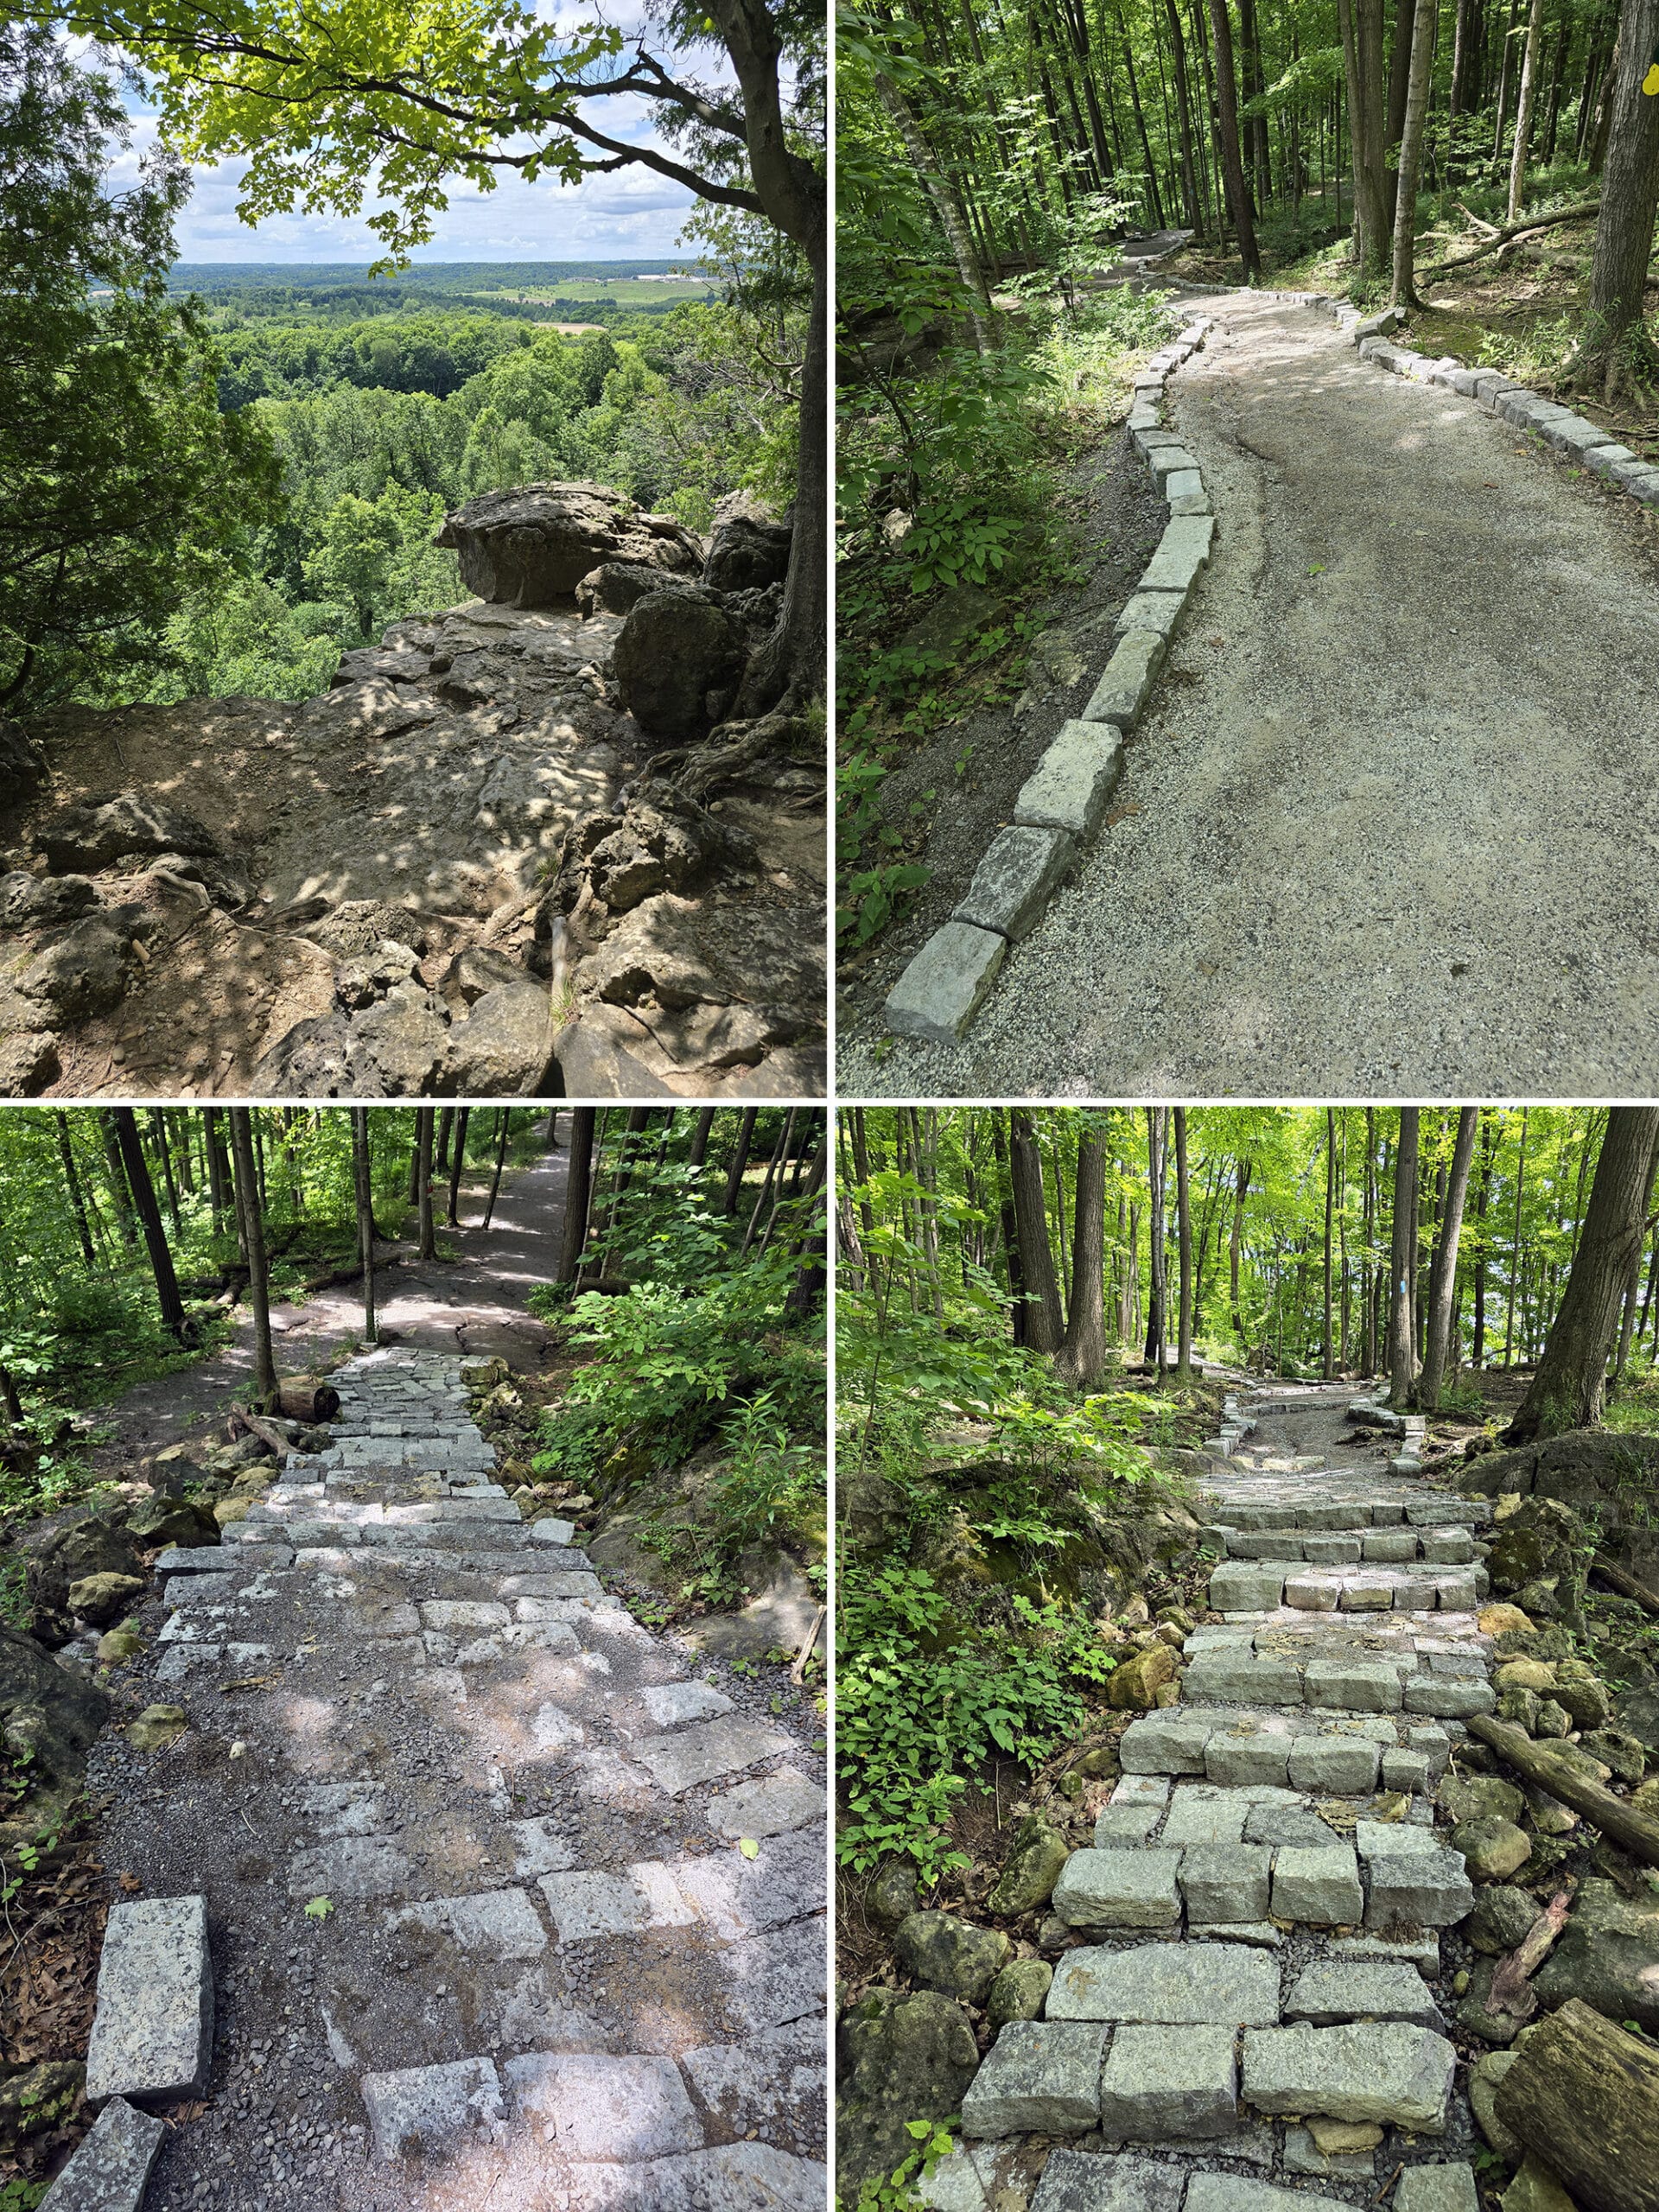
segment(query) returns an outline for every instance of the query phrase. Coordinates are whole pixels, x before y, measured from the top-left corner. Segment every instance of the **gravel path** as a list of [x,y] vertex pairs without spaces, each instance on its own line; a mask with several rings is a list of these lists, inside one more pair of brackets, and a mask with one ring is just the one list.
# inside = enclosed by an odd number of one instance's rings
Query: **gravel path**
[[1354,1450],[1342,1395],[1293,1389],[1229,1419],[1233,1456],[1210,1491],[1209,1541],[1224,1554],[1210,1589],[1224,1622],[1189,1634],[1179,1702],[1134,1721],[1120,1742],[1123,1774],[1099,1815],[1093,1846],[1071,1854],[1053,1890],[1055,1973],[1040,2020],[1005,2025],[963,2100],[963,2147],[943,2162],[923,2193],[938,2212],[1279,2212],[1370,2206],[1403,2164],[1390,2203],[1400,2212],[1478,2212],[1465,2073],[1441,2008],[1451,1972],[1440,1938],[1475,1902],[1463,1859],[1436,1829],[1433,1793],[1469,1713],[1491,1709],[1490,1649],[1473,1611],[1484,1580],[1469,1516],[1483,1506],[1431,1490],[1367,1429]]
[[1113,807],[1137,809],[1103,835],[1028,941],[1014,950],[965,1042],[955,1050],[899,1042],[879,1054],[878,1016],[843,1033],[837,1084],[844,1096],[1643,1096],[1659,1087],[1659,919],[1652,883],[1659,836],[1659,561],[1649,511],[1540,454],[1471,400],[1372,370],[1320,312],[1230,296],[1197,302],[1219,325],[1171,386],[1171,421],[1198,457],[1220,518],[1217,548],[1138,734]]
[[145,2212],[557,2212],[821,2210],[825,1983],[823,1771],[810,1698],[704,1663],[638,1624],[602,1587],[563,1522],[523,1522],[471,1414],[464,1357],[484,1351],[537,1363],[525,1292],[548,1274],[563,1158],[519,1177],[465,1266],[405,1276],[385,1312],[398,1341],[353,1357],[334,1375],[342,1402],[328,1452],[289,1457],[276,1486],[218,1550],[168,1555],[164,1597],[145,1607],[147,1694],[187,1708],[188,1732],[148,1758],[106,1733],[87,1779],[107,1804],[101,1847],[117,1895],[206,1896],[218,2005],[208,2099],[168,2131]]

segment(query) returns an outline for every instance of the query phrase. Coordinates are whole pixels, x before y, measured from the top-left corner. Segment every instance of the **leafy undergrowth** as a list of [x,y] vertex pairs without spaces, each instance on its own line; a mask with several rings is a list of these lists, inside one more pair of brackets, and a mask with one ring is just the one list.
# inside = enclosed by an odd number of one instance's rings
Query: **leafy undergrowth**
[[[1020,694],[1030,645],[1046,626],[1044,602],[1081,577],[1078,529],[1088,499],[1065,485],[1065,471],[1106,437],[1128,411],[1135,374],[1171,328],[1165,296],[1117,289],[1078,297],[1070,311],[1043,293],[999,298],[1001,343],[986,356],[949,348],[912,372],[896,370],[843,389],[840,409],[837,616],[840,751],[837,783],[838,937],[849,952],[874,942],[929,878],[920,861],[931,810],[917,801],[904,821],[889,820],[880,800],[884,780],[904,752],[978,710],[1009,704]],[[953,769],[960,780],[971,766],[965,752]]]

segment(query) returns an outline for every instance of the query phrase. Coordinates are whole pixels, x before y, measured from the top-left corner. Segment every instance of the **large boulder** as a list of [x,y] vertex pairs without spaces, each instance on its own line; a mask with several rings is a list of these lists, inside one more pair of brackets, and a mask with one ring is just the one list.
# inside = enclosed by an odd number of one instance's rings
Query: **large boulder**
[[607,487],[588,481],[539,483],[480,495],[448,515],[435,543],[457,551],[462,580],[481,599],[524,607],[545,606],[572,595],[582,579],[602,563],[616,561],[639,562],[667,571],[695,575],[701,568],[701,549],[693,535],[669,518],[640,513],[627,499]]
[[978,2051],[971,2028],[959,2005],[940,1993],[926,1991],[912,1995],[880,1988],[868,1993],[849,2009],[841,2029],[837,2120],[838,2175],[850,2202],[866,2178],[888,2176],[916,2146],[907,2127],[911,2120],[940,2120],[960,2111],[962,2097],[978,2069]]
[[57,1038],[48,1029],[28,1028],[0,1033],[0,1098],[36,1096],[45,1090],[61,1071]]
[[31,798],[48,777],[47,762],[38,746],[17,723],[0,716],[0,804],[16,806]]
[[1001,1931],[982,1929],[944,1911],[926,1910],[910,1915],[894,1932],[893,1946],[899,1961],[918,1985],[982,2004],[994,1979],[1012,1954],[1012,1942]]
[[203,823],[184,809],[146,793],[127,791],[90,798],[53,816],[38,830],[36,842],[53,872],[95,872],[130,855],[178,855],[208,858],[219,854],[219,842]]
[[463,1098],[548,1096],[555,1036],[552,1004],[548,987],[520,972],[517,978],[488,989],[476,1000],[467,1018],[454,1022],[450,1028],[440,1084],[442,1093]]
[[791,532],[789,526],[772,521],[756,511],[717,514],[702,580],[711,588],[724,592],[759,590],[785,580],[790,556]]
[[195,1548],[216,1542],[215,1524],[210,1509],[171,1494],[158,1493],[137,1503],[124,1515],[124,1527],[137,1543],[149,1549],[168,1547]]
[[1492,1538],[1487,1562],[1495,1590],[1515,1592],[1541,1581],[1565,1588],[1581,1571],[1584,1529],[1576,1514],[1558,1500],[1534,1497],[1524,1503],[1499,1524]]
[[27,1562],[26,1592],[39,1628],[56,1642],[67,1640],[70,1586],[91,1577],[105,1574],[135,1577],[143,1573],[137,1540],[117,1518],[92,1514],[57,1527],[43,1538]]
[[[640,598],[671,586],[674,579],[659,566],[646,562],[630,560],[602,563],[578,582],[575,594],[579,610],[587,617],[600,613],[626,614]],[[688,588],[694,580],[687,578]]]
[[998,1915],[1013,1916],[1031,1911],[1047,1902],[1071,1849],[1063,1834],[1037,1814],[1025,1818],[1014,1832],[1012,1846],[1001,1878],[986,1899],[987,1909]]
[[1617,2023],[1634,2018],[1649,2031],[1659,2031],[1659,1897],[1649,1895],[1629,1900],[1608,1880],[1591,1878],[1582,1884],[1562,1936],[1549,1958],[1532,1979],[1541,2002],[1553,2007],[1574,1996]]
[[89,878],[75,874],[56,878],[40,878],[23,869],[0,875],[0,927],[26,931],[73,922],[88,912],[97,902],[96,890]]
[[630,610],[616,644],[613,666],[622,701],[643,729],[654,735],[684,741],[696,740],[729,711],[746,663],[745,634],[711,594],[675,588],[643,596]]
[[0,1752],[10,1771],[22,1774],[29,1792],[72,1789],[84,1773],[86,1753],[108,1713],[110,1702],[105,1694],[84,1676],[59,1664],[32,1638],[0,1624]]
[[397,983],[365,1012],[351,1015],[340,1010],[298,1022],[256,1066],[252,1087],[255,1096],[392,1098],[440,1095],[448,1047],[448,1028],[445,1009],[416,980]]
[[127,963],[132,939],[130,933],[100,912],[86,915],[35,955],[17,976],[16,988],[25,997],[37,1002],[60,1022],[73,1023],[105,1014],[123,999],[127,987]]

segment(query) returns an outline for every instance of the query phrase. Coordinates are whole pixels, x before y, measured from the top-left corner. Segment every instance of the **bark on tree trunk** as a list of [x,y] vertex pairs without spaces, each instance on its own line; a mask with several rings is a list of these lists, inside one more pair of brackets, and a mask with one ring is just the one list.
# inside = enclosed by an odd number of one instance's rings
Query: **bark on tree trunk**
[[1241,150],[1230,22],[1225,0],[1208,0],[1215,56],[1217,112],[1226,192],[1239,252],[1247,282],[1259,281],[1261,264]]
[[236,1202],[250,1270],[249,1290],[254,1328],[254,1392],[261,1408],[269,1406],[276,1398],[277,1384],[273,1356],[269,1305],[269,1277],[250,1109],[229,1108]]
[[185,1340],[185,1317],[175,1268],[141,1141],[134,1109],[130,1106],[111,1109],[115,1141],[145,1242],[154,1278],[162,1325],[181,1344]]
[[1414,1224],[1418,1156],[1420,1108],[1402,1107],[1395,1166],[1395,1184],[1392,1219],[1391,1263],[1388,1346],[1390,1383],[1389,1405],[1397,1410],[1408,1407],[1416,1368],[1411,1306],[1411,1287],[1415,1262]]
[[567,1284],[575,1283],[585,1249],[592,1173],[592,1156],[597,1109],[579,1106],[574,1109],[569,1147],[567,1181],[561,1246],[556,1281]]
[[458,1202],[464,1166],[467,1131],[470,1116],[470,1108],[462,1105],[456,1108],[453,1135],[454,1152],[450,1172],[446,1209],[446,1225],[453,1229],[458,1228]]
[[1535,104],[1538,60],[1544,0],[1531,0],[1522,60],[1511,159],[1507,209],[1508,219],[1514,223],[1520,213],[1523,197],[1533,111]]
[[1573,365],[1573,380],[1584,388],[1599,388],[1611,401],[1630,373],[1630,339],[1643,337],[1645,283],[1652,250],[1656,208],[1659,207],[1659,98],[1643,93],[1643,83],[1659,46],[1659,0],[1624,0],[1610,104],[1610,135],[1594,249],[1586,330]]
[[85,1199],[73,1152],[67,1115],[60,1109],[56,1109],[54,1118],[58,1146],[67,1188],[71,1202],[85,1262],[89,1271],[96,1266],[96,1257]]
[[1064,1339],[1059,1297],[1046,1216],[1040,1160],[1027,1110],[1017,1109],[1011,1113],[1013,1193],[1023,1283],[1027,1293],[1026,1342],[1032,1350],[1050,1355],[1058,1351]]
[[1421,172],[1423,141],[1437,26],[1438,0],[1417,0],[1404,120],[1400,148],[1394,236],[1392,304],[1405,308],[1417,304],[1414,276],[1415,216],[1418,188]]
[[1177,1171],[1177,1199],[1179,1283],[1178,1343],[1176,1373],[1178,1386],[1184,1388],[1190,1382],[1192,1371],[1192,1258],[1186,1116],[1185,1108],[1177,1107],[1171,1109],[1173,1117]]
[[373,1259],[374,1231],[372,1166],[367,1109],[359,1107],[352,1109],[354,1183],[359,1258],[361,1262],[365,1338],[369,1344],[378,1342]]
[[1362,277],[1376,277],[1389,264],[1391,204],[1383,155],[1385,86],[1382,59],[1383,0],[1338,0],[1349,105],[1357,258]]
[[1659,1108],[1613,1107],[1610,1112],[1579,1247],[1538,1367],[1504,1440],[1516,1444],[1542,1440],[1569,1429],[1594,1426],[1602,1416],[1607,1360],[1614,1344],[1622,1299],[1632,1262],[1645,1243],[1644,1202],[1656,1136],[1659,1136]]
[[512,1109],[504,1107],[499,1110],[497,1147],[485,1211],[480,1226],[486,1233],[491,1226],[501,1181],[509,1139]]
[[702,1168],[705,1160],[709,1139],[716,1109],[703,1109],[697,1114],[688,1157],[688,1165],[694,1170]]
[[723,1212],[727,1218],[734,1218],[748,1161],[751,1140],[758,1109],[751,1107],[743,1110],[733,1156],[728,1172],[724,1196]]
[[1565,2183],[1573,2200],[1596,2212],[1659,2212],[1659,2058],[1651,2042],[1630,2034],[1574,1997],[1533,2029],[1497,2091],[1497,2117]]
[[1479,1118],[1478,1108],[1460,1108],[1457,1137],[1431,1279],[1425,1361],[1415,1394],[1420,1410],[1435,1412],[1451,1360],[1453,1301],[1463,1214]]
[[1326,1167],[1323,1254],[1323,1307],[1322,1374],[1325,1380],[1334,1380],[1332,1241],[1335,1206],[1336,1154],[1335,1109],[1326,1107]]
[[967,295],[977,350],[984,357],[995,343],[995,317],[986,281],[953,183],[938,162],[906,99],[885,71],[874,72],[877,94],[899,134],[918,179],[931,204],[956,263],[958,276]]
[[1166,1334],[1166,1281],[1164,1198],[1167,1108],[1147,1108],[1147,1111],[1149,1201],[1148,1209],[1148,1297],[1144,1357],[1155,1366],[1160,1379],[1164,1370],[1164,1348]]
[[418,1255],[423,1259],[435,1258],[435,1240],[432,1197],[435,1109],[417,1109],[417,1138],[416,1158],[418,1223]]
[[1096,1385],[1105,1366],[1106,1349],[1103,1302],[1104,1204],[1105,1152],[1103,1137],[1095,1129],[1084,1129],[1079,1136],[1076,1178],[1071,1290],[1065,1342],[1055,1361],[1056,1370],[1080,1389],[1086,1390]]

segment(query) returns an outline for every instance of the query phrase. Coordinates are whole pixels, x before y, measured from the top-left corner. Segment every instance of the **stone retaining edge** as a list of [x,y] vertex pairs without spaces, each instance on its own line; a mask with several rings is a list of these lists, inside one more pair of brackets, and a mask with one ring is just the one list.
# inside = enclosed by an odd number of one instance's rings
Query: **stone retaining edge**
[[1145,709],[1173,632],[1211,556],[1216,526],[1215,509],[1196,460],[1161,423],[1161,404],[1169,377],[1204,344],[1213,321],[1195,315],[1149,359],[1135,379],[1127,432],[1161,489],[1170,512],[1166,531],[1116,623],[1117,645],[1081,715],[1064,722],[1017,796],[1012,823],[997,832],[952,915],[915,954],[887,996],[883,1011],[889,1033],[935,1043],[960,1042],[984,1001],[1011,945],[1032,931],[1084,845],[1096,837],[1122,767],[1122,745]]

